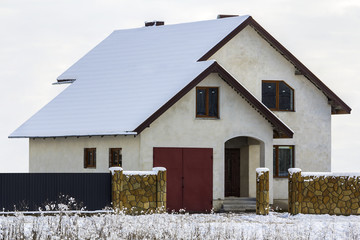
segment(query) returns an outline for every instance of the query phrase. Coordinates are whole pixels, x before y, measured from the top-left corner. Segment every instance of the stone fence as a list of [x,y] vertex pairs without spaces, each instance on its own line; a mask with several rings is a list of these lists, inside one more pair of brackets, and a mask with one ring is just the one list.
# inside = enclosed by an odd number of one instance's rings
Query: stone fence
[[290,168],[288,178],[288,188],[289,214],[296,214],[300,213],[307,214],[315,214],[348,215],[353,214],[360,215],[360,174],[353,174],[327,173],[323,172],[319,173],[301,172],[301,169],[295,168]]
[[256,214],[259,215],[268,215],[269,213],[269,169],[267,168],[257,168],[256,171]]
[[114,208],[122,210],[126,209],[140,211],[155,210],[158,208],[166,208],[166,169],[161,167],[153,168],[153,171],[125,171],[120,167],[113,167],[109,169],[112,173],[112,203]]

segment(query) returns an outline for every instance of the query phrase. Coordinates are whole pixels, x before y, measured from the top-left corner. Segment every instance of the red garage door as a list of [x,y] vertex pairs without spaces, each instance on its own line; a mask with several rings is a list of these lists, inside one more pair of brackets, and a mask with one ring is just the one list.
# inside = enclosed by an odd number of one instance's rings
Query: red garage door
[[153,163],[154,167],[160,166],[167,168],[167,206],[169,210],[178,210],[182,208],[194,212],[202,212],[211,210],[212,206],[212,189],[213,184],[212,180],[213,172],[212,149],[208,148],[154,148],[154,161]]

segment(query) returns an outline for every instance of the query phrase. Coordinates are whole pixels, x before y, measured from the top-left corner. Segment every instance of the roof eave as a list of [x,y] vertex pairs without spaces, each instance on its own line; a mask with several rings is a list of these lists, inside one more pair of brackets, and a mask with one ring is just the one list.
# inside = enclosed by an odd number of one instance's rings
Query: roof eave
[[309,80],[333,102],[331,105],[332,107],[332,114],[351,114],[351,108],[343,101],[331,90],[313,73],[303,64],[291,53],[279,42],[259,24],[253,19],[251,19],[250,26],[254,28],[257,33],[261,36],[274,48],[281,54],[290,62],[294,65],[297,70],[301,73]]
[[76,138],[83,137],[94,137],[98,136],[102,137],[107,136],[123,136],[132,135],[136,136],[138,134],[137,132],[129,131],[127,132],[112,133],[104,134],[72,134],[48,135],[17,135],[13,136],[11,135],[7,137],[10,138],[51,138],[59,138],[66,137],[64,138],[71,137],[78,137]]

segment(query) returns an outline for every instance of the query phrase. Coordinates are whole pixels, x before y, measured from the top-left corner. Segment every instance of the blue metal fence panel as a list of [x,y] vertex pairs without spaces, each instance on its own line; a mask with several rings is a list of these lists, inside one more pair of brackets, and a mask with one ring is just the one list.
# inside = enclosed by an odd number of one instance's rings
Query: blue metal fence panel
[[[46,205],[51,207],[49,203],[56,204],[67,204],[72,210],[80,209],[82,205],[87,210],[99,210],[111,205],[111,173],[0,173],[0,211],[12,211],[17,210],[22,211],[24,210],[35,211],[40,209],[45,210]],[[69,202],[70,198],[76,200],[76,206],[73,202]]]

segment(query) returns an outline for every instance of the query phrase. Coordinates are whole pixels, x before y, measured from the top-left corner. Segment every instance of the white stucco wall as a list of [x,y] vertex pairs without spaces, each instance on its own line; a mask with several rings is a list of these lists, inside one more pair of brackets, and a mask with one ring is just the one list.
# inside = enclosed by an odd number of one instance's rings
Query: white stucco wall
[[[275,111],[275,114],[281,118],[295,133],[293,139],[274,139],[273,145],[295,145],[295,166],[307,171],[331,171],[331,108],[324,94],[319,90],[308,80],[303,76],[294,75],[295,70],[294,66],[289,62],[263,39],[250,27],[248,26],[219,50],[209,59],[215,59],[241,83],[261,101],[261,86],[262,80],[283,80],[294,89],[295,102],[295,112],[283,112]],[[287,199],[287,179],[274,179],[274,199]],[[270,171],[271,176],[272,178],[272,171]]]
[[[109,148],[122,148],[123,168],[127,170],[139,170],[139,137],[130,136],[130,135],[128,136],[106,136],[102,137],[98,136],[88,137],[69,137],[65,139],[64,137],[58,138],[38,138],[29,140],[29,159],[30,157],[29,168],[29,172],[109,172]],[[84,148],[96,148],[96,169],[84,168]]]
[[[256,196],[256,167],[257,169],[260,165],[260,145],[250,145],[249,148],[249,193],[249,197],[255,198]],[[272,152],[271,155],[269,157],[268,162],[272,163]],[[266,167],[269,168],[269,164],[268,163]]]
[[[294,74],[295,68],[277,52],[250,27],[246,27],[210,58],[215,59],[255,96],[261,101],[261,80],[283,80],[295,90],[295,112],[275,112],[295,133],[293,139],[273,139],[271,125],[220,78],[215,74],[211,74],[198,85],[219,87],[220,120],[195,119],[195,89],[193,89],[157,119],[137,137],[130,136],[80,137],[36,139],[30,139],[30,172],[108,172],[108,148],[122,148],[123,160],[123,167],[127,170],[151,170],[153,163],[153,147],[200,147],[213,148],[214,166],[213,184],[214,188],[213,195],[214,200],[224,198],[224,145],[227,140],[240,136],[248,136],[262,141],[265,146],[265,167],[270,168],[270,198],[280,199],[287,199],[287,179],[272,179],[272,145],[295,145],[295,166],[307,171],[331,171],[331,110],[326,98],[318,89],[305,78]],[[260,145],[249,146],[249,157],[254,160],[249,162],[249,181],[252,186],[255,181],[255,168],[259,166],[261,149]],[[84,148],[96,147],[97,151],[97,169],[83,169],[83,154]],[[255,189],[250,187],[249,194],[253,197]]]
[[[153,147],[186,147],[213,148],[213,191],[214,207],[219,208],[224,195],[224,154],[225,142],[233,137],[245,136],[257,139],[265,143],[266,167],[272,168],[272,126],[238,94],[231,88],[216,74],[211,74],[198,85],[219,87],[219,105],[220,119],[196,119],[195,114],[196,105],[195,101],[196,96],[194,88],[156,120],[138,136],[106,136],[102,137],[98,136],[89,137],[47,138],[30,139],[30,172],[108,172],[109,148],[122,148],[123,168],[127,170],[151,170],[153,166]],[[83,169],[84,148],[96,148],[96,169]],[[253,159],[250,172],[255,173],[255,168],[260,166],[260,155],[259,146],[250,146],[249,154]],[[255,177],[253,182],[250,178],[250,188],[255,189]],[[272,188],[272,180],[269,184]],[[250,150],[254,147],[259,149]]]
[[[232,138],[240,136],[248,136],[263,141],[265,144],[266,167],[272,168],[272,126],[239,95],[231,88],[216,74],[211,74],[197,85],[199,86],[206,86],[219,87],[219,105],[220,119],[197,119],[195,116],[195,88],[190,91],[181,99],[156,120],[146,129],[141,134],[140,139],[141,153],[140,151],[141,165],[142,169],[151,169],[153,165],[153,147],[184,147],[213,148],[213,191],[214,205],[216,205],[216,199],[224,199],[224,154],[225,142]],[[272,187],[272,180],[270,184]]]

